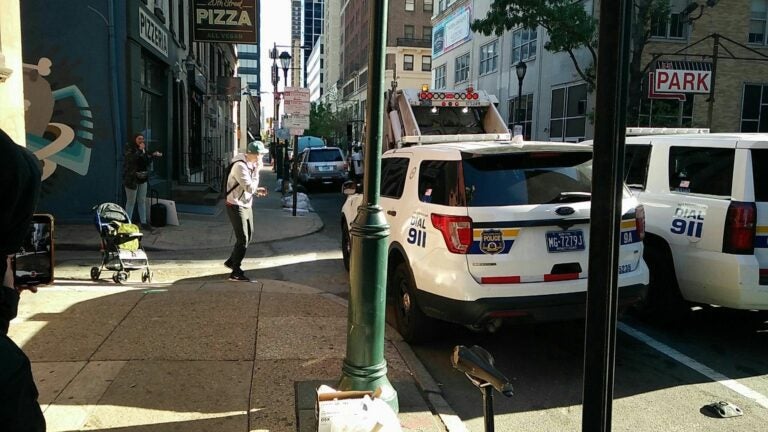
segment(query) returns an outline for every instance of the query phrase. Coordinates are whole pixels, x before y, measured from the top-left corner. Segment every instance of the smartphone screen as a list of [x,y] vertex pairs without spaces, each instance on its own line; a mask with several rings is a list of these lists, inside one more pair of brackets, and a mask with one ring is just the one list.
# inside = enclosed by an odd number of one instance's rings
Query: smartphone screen
[[16,286],[27,285],[45,285],[53,283],[54,258],[53,225],[53,216],[48,214],[35,214],[21,248],[14,256],[13,262],[14,280]]

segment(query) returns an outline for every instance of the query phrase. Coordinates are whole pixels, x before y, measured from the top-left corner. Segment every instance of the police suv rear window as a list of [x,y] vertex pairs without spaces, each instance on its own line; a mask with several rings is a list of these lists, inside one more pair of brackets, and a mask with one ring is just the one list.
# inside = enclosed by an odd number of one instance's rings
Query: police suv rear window
[[463,190],[467,206],[477,207],[540,204],[581,201],[588,201],[591,190],[592,162],[592,152],[580,152],[533,152],[510,154],[479,155],[463,154],[462,169],[460,175],[463,175],[464,186]]
[[701,194],[730,197],[732,183],[734,159],[734,150],[722,148],[680,147],[672,146],[669,153],[669,189],[674,192]]
[[342,162],[343,160],[340,150],[336,149],[314,149],[309,152],[308,162]]
[[768,150],[762,149],[753,149],[751,150],[755,197],[756,201],[763,202],[768,202]]

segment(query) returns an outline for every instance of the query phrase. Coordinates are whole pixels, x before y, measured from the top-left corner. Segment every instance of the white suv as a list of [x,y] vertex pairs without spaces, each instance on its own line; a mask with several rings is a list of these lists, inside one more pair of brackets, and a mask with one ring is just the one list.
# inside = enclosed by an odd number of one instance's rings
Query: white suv
[[696,134],[628,137],[625,164],[626,181],[645,208],[647,225],[645,259],[651,271],[651,280],[647,306],[649,311],[666,318],[681,317],[684,301],[743,309],[768,309],[768,134]]
[[[397,329],[408,342],[428,338],[431,318],[494,330],[506,319],[542,321],[575,319],[585,316],[592,171],[592,148],[586,145],[545,143],[470,142],[426,145],[390,150],[382,155],[381,205],[390,228],[387,264],[387,286],[390,302],[394,303]],[[622,209],[619,267],[620,303],[625,306],[641,299],[646,293],[649,275],[642,257],[643,211],[626,188]],[[353,186],[344,185],[348,196],[341,214],[343,256],[348,267],[351,254],[349,228],[363,199]]]

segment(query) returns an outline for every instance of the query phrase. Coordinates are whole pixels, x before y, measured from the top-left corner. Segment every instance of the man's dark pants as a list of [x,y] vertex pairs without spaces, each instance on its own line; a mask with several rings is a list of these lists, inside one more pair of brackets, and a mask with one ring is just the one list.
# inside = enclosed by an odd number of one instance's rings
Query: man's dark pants
[[241,271],[241,264],[252,236],[253,226],[253,215],[252,208],[248,207],[242,207],[234,205],[226,205],[227,213],[234,230],[236,241],[232,252],[228,261],[232,264],[233,271]]

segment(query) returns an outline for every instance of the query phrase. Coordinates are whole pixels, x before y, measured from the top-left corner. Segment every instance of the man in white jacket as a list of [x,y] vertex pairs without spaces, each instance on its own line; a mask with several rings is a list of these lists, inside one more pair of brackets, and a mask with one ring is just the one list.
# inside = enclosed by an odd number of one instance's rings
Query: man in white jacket
[[253,232],[253,213],[252,209],[253,197],[262,197],[267,195],[267,189],[259,186],[259,172],[263,165],[262,157],[269,151],[261,141],[253,141],[247,145],[246,153],[235,156],[227,181],[226,210],[234,230],[236,241],[231,254],[224,264],[232,270],[228,280],[235,281],[250,281],[241,268],[241,264],[244,257]]

